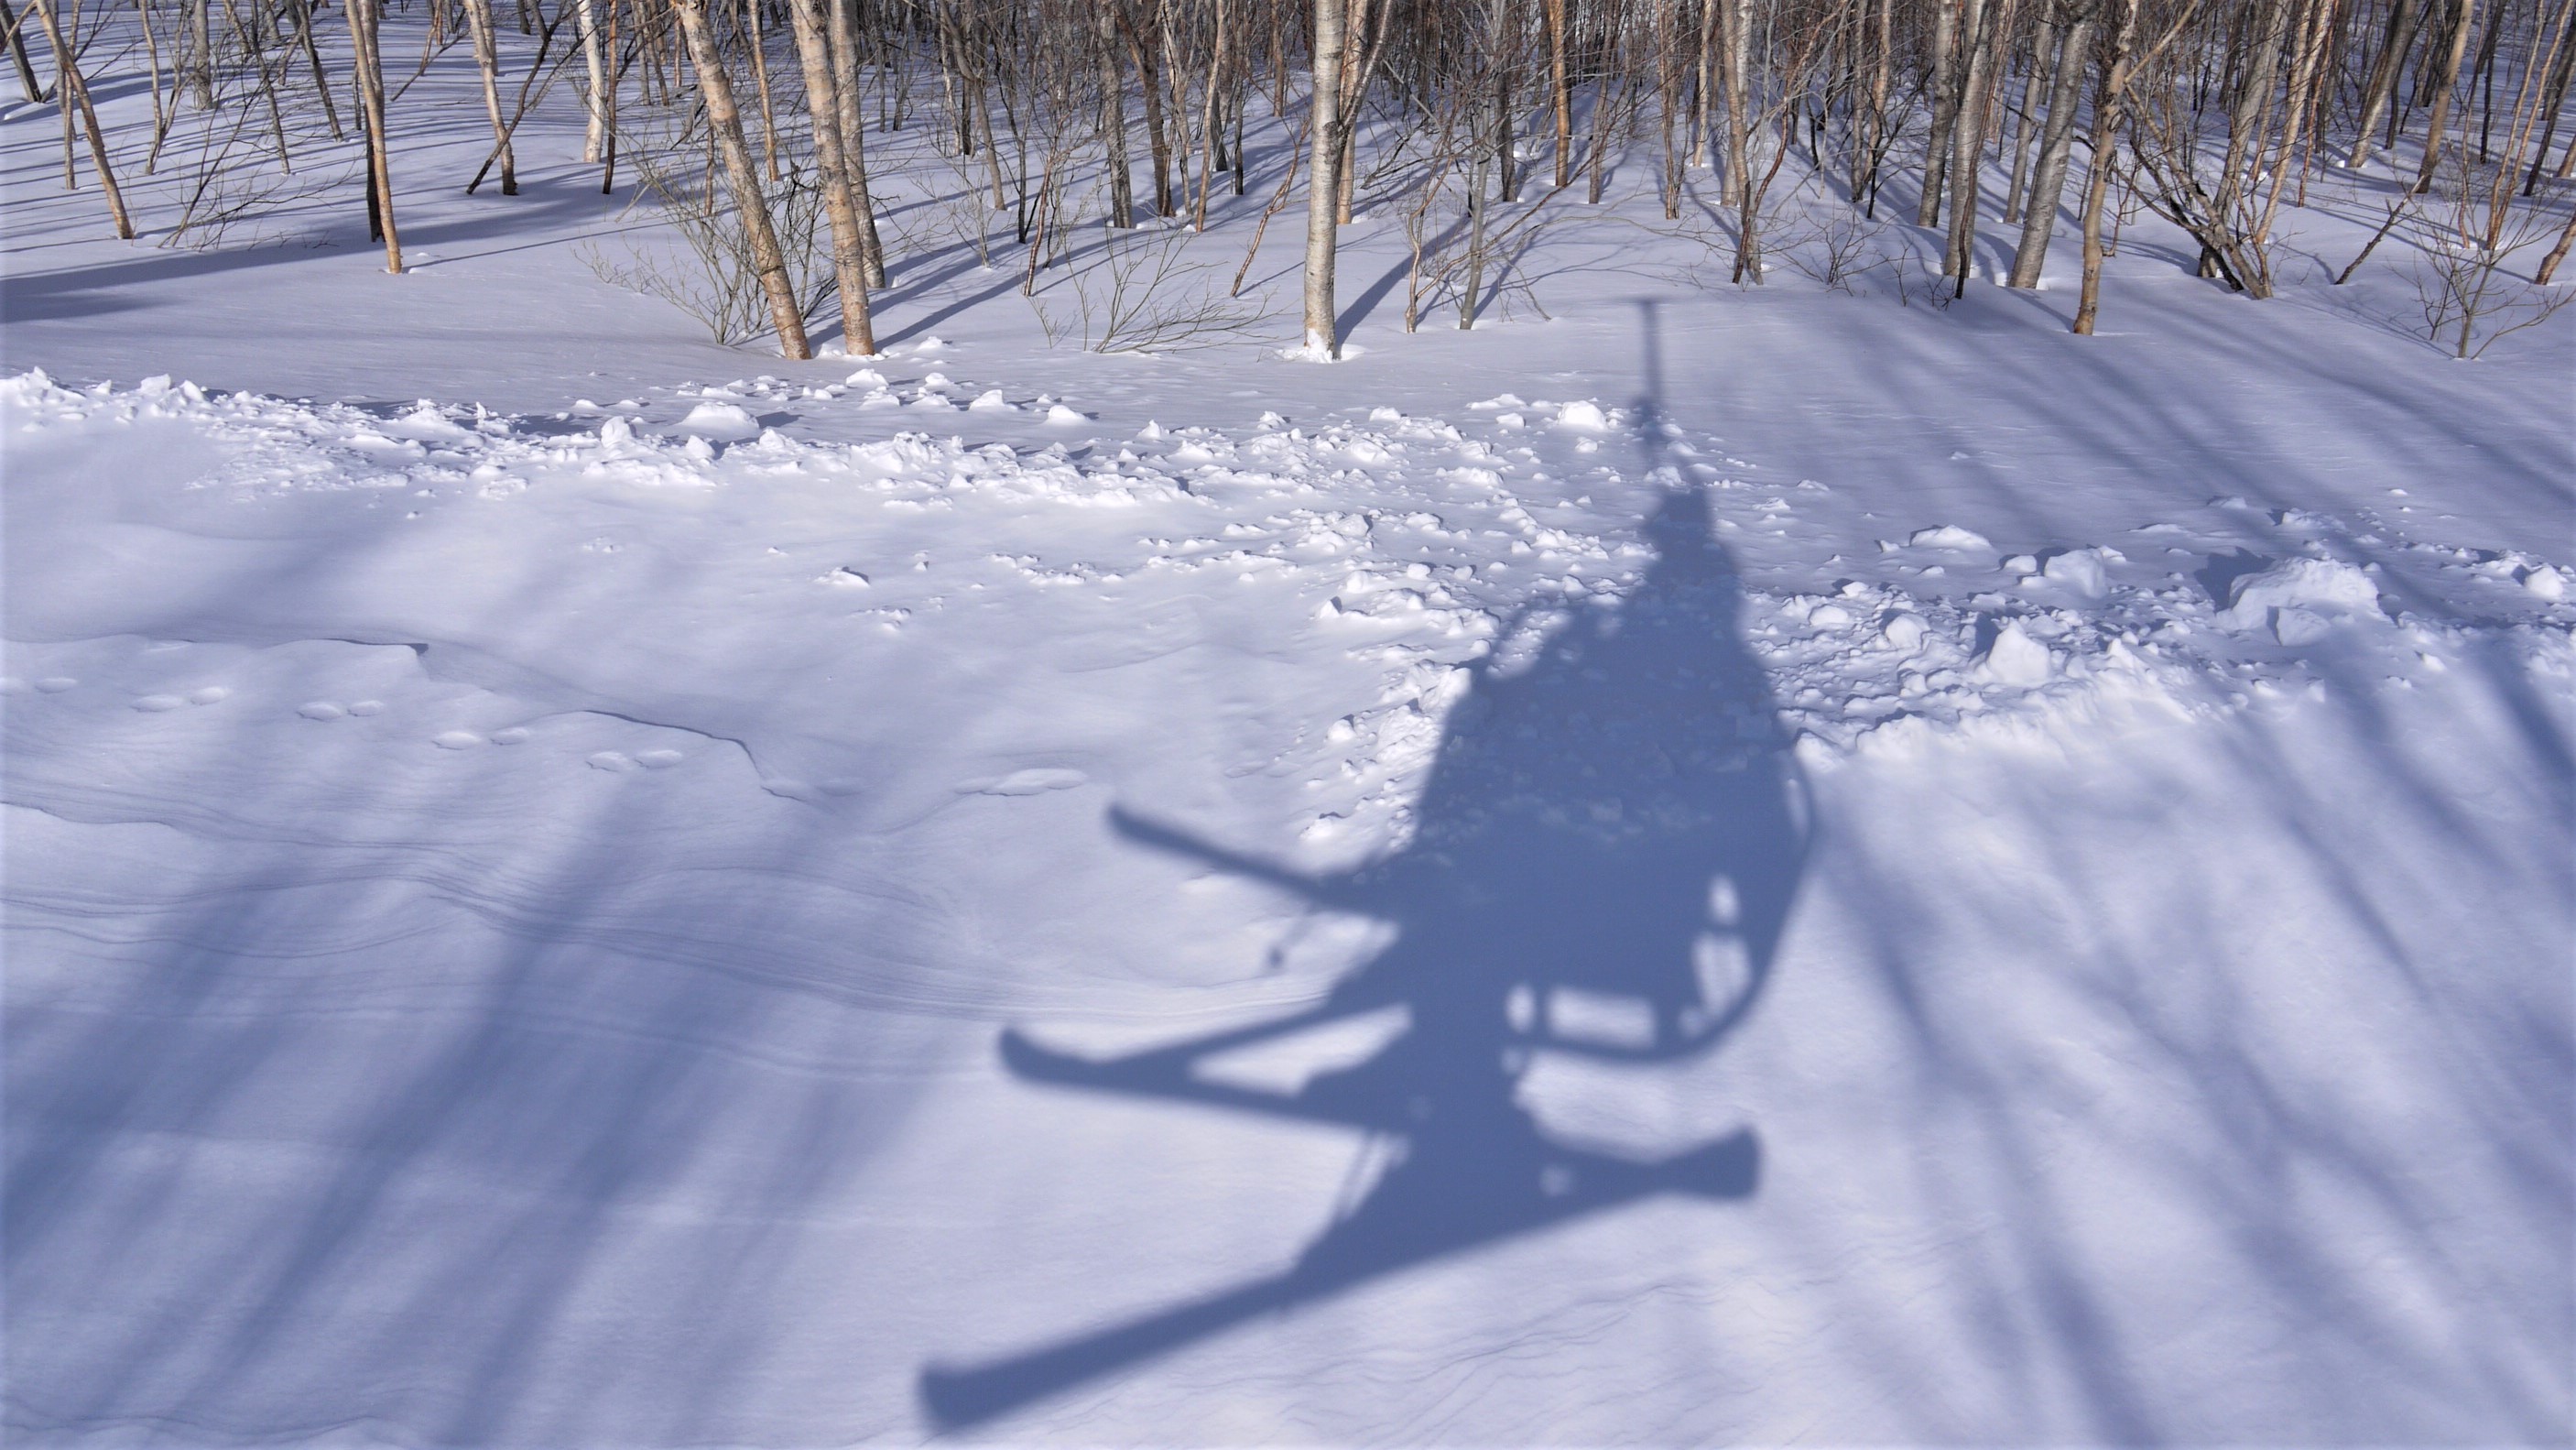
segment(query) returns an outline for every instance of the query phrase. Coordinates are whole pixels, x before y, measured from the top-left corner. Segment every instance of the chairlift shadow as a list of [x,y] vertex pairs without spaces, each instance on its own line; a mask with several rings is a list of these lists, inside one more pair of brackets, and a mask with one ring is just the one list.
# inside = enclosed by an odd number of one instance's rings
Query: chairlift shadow
[[[1112,825],[1125,840],[1276,885],[1324,910],[1373,915],[1397,927],[1394,943],[1341,979],[1318,1003],[1287,1017],[1106,1059],[1059,1051],[1014,1028],[999,1043],[1009,1071],[1031,1081],[1357,1128],[1391,1146],[1392,1167],[1283,1272],[997,1362],[926,1367],[917,1388],[933,1422],[950,1428],[978,1424],[1225,1329],[1391,1273],[1664,1193],[1733,1201],[1756,1192],[1762,1149],[1752,1128],[1657,1160],[1557,1139],[1522,1101],[1520,1082],[1543,1054],[1628,1063],[1675,1063],[1708,1054],[1743,1024],[1764,992],[1804,858],[1808,835],[1799,780],[1759,665],[1740,640],[1740,580],[1697,489],[1679,485],[1660,405],[1652,304],[1645,304],[1649,393],[1635,409],[1637,440],[1665,491],[1646,532],[1657,558],[1639,587],[1619,604],[1524,613],[1455,708],[1407,843],[1383,858],[1343,874],[1313,875],[1214,844],[1142,815],[1113,809]],[[1265,1049],[1377,1016],[1402,1025],[1365,1061],[1322,1068],[1286,1090],[1225,1070],[1227,1054]]]

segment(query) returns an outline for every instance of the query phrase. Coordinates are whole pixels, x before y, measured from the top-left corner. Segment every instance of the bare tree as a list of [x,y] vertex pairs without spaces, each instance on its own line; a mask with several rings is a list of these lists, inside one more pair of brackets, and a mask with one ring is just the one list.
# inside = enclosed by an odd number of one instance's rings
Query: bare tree
[[811,357],[802,316],[775,233],[720,50],[713,34],[702,0],[673,0],[672,6],[683,32],[713,136],[751,247],[754,265],[767,298],[783,354],[793,360]]

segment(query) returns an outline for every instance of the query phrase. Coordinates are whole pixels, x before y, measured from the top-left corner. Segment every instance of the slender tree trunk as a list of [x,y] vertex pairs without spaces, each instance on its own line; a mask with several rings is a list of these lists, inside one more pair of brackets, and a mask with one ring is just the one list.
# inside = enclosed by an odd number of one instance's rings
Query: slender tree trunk
[[1916,226],[1927,228],[1939,225],[1946,173],[1950,158],[1950,139],[1957,120],[1960,67],[1956,59],[1959,9],[1964,0],[1937,0],[1932,79],[1934,107],[1927,151],[1923,190],[1918,206]]
[[388,273],[399,275],[404,269],[391,188],[384,85],[378,43],[381,0],[344,0],[350,26],[360,108],[368,153],[368,181],[374,206],[374,220],[386,248]]
[[2430,188],[2441,156],[2445,133],[2463,60],[2472,28],[2476,0],[2456,0],[2460,10],[2451,27],[2451,38],[2434,81],[2422,158],[2411,192],[2420,195]]
[[2522,191],[2527,198],[2535,193],[2554,142],[2561,109],[2571,80],[2571,70],[2576,70],[2576,34],[2571,34],[2571,14],[2562,7],[2556,34],[2556,54],[2550,68],[2541,113],[2544,118],[2542,133],[2529,170],[2523,182]]
[[1573,160],[1573,125],[1571,111],[1571,82],[1567,60],[1567,0],[1543,0],[1542,14],[1549,51],[1550,75],[1550,104],[1556,139],[1554,184],[1559,190],[1571,184]]
[[2571,216],[2568,224],[2535,273],[2534,282],[2545,287],[2550,284],[2558,267],[2568,255],[2572,246],[2576,246],[2576,214]]
[[1153,180],[1153,202],[1155,215],[1166,218],[1173,216],[1176,210],[1172,197],[1171,163],[1172,153],[1165,126],[1160,67],[1156,64],[1151,41],[1142,34],[1131,29],[1128,36],[1136,62],[1149,145],[1149,157]]
[[2001,220],[2008,224],[2021,222],[2028,195],[2034,151],[2042,123],[2046,77],[2055,74],[2054,45],[2063,43],[2063,30],[2052,26],[2044,37],[2035,38],[2023,79],[2021,106],[2013,124],[2013,140],[2009,149],[2008,186]]
[[596,12],[597,0],[575,0],[580,44],[583,52],[587,83],[584,99],[585,123],[582,162],[595,165],[600,159],[605,137],[604,99],[607,63],[603,53]]
[[866,282],[871,288],[883,288],[889,281],[881,236],[876,223],[865,161],[865,127],[859,95],[859,56],[855,0],[824,0],[829,6],[829,34],[835,61],[843,159],[865,251]]
[[621,12],[615,0],[609,0],[609,13],[605,29],[604,46],[609,60],[604,97],[600,112],[604,133],[600,157],[602,172],[601,194],[612,194],[619,137],[618,99],[625,65],[619,43]]
[[5,27],[8,33],[8,47],[13,65],[26,99],[30,104],[40,104],[49,97],[41,85],[26,50],[21,21],[11,10],[6,0],[0,0],[0,27]]
[[2008,286],[2027,289],[2039,286],[2066,179],[2092,25],[2092,0],[2075,0],[2080,7],[2060,21],[2057,59],[2051,83],[2043,138],[2023,214],[2022,229]]
[[211,0],[189,0],[187,9],[189,64],[188,81],[193,103],[201,110],[215,109],[213,45],[211,19]]
[[[333,141],[345,140],[345,133],[331,93],[332,89],[318,47],[315,12],[311,0],[295,0],[297,13],[297,42],[305,58]],[[149,0],[138,0],[139,10],[149,4]],[[161,136],[156,132],[156,152]],[[175,113],[175,97],[171,108]]]
[[2383,46],[2366,83],[2356,142],[2346,165],[2357,168],[2364,164],[2373,148],[2373,133],[2395,94],[2418,19],[2419,0],[2394,0]]
[[726,171],[753,267],[765,293],[784,356],[799,360],[812,357],[802,318],[726,70],[702,0],[673,0],[672,7],[679,21],[705,106],[711,134]]
[[839,96],[842,78],[836,73],[822,0],[791,0],[791,28],[803,71],[817,165],[820,171],[832,240],[846,355],[857,357],[876,355],[867,290],[866,249],[847,169]]
[[1109,225],[1120,230],[1134,227],[1132,190],[1124,108],[1124,81],[1118,57],[1118,41],[1115,11],[1104,3],[1097,16],[1096,62],[1102,106],[1100,124],[1106,149],[1110,202]]
[[768,179],[773,182],[781,180],[778,131],[766,59],[766,47],[761,20],[762,0],[742,0],[742,35],[751,65],[762,121],[763,159]]
[[1736,248],[1731,271],[1733,282],[1763,284],[1752,140],[1754,132],[1751,99],[1749,95],[1750,0],[1712,0],[1719,7],[1720,81],[1724,88],[1728,199],[1737,214]]
[[1340,109],[1345,44],[1343,0],[1318,0],[1314,7],[1310,181],[1303,296],[1303,328],[1307,350],[1335,360],[1340,356],[1334,282],[1344,125]]
[[1493,74],[1495,124],[1492,137],[1496,195],[1504,204],[1519,201],[1520,176],[1514,157],[1515,131],[1512,110],[1512,71],[1510,63],[1511,41],[1517,30],[1513,13],[1507,0],[1499,9],[1503,17],[1504,35],[1497,42],[1497,54],[1502,57]]
[[1886,146],[1885,131],[1893,62],[1892,0],[1876,0],[1872,34],[1873,65],[1860,146],[1854,160],[1852,187],[1854,203],[1863,207],[1865,215],[1873,216],[1880,179],[1880,161]]
[[1223,135],[1224,120],[1221,100],[1226,82],[1229,59],[1229,12],[1227,0],[1214,0],[1214,47],[1205,73],[1200,122],[1199,184],[1195,203],[1194,230],[1205,233],[1209,201],[1216,173],[1225,166]]
[[102,128],[71,48],[55,16],[54,0],[32,0],[38,18],[55,53],[56,68],[55,89],[65,104],[78,110],[114,229],[119,239],[131,240],[136,235],[113,172]]
[[[1458,327],[1463,330],[1473,329],[1481,301],[1488,215],[1488,155],[1485,147],[1478,144],[1476,119],[1471,112],[1467,120],[1469,154],[1472,158],[1468,183],[1469,235],[1466,277],[1458,302]],[[1496,68],[1503,63],[1502,30],[1505,0],[1489,0],[1487,66]],[[1499,93],[1477,87],[1482,94],[1470,101],[1470,106],[1499,101]]]
[[2102,64],[2102,80],[2091,133],[2091,148],[2083,210],[2083,266],[2079,306],[2071,328],[2077,335],[2093,335],[2098,311],[2100,275],[2104,257],[2103,214],[2123,112],[2139,0],[2108,0],[2113,18],[2110,46]]
[[1973,260],[1973,247],[1980,194],[1980,166],[1983,136],[1982,101],[1995,48],[1993,14],[1986,0],[1965,0],[1961,24],[1962,62],[1956,67],[1959,72],[1959,96],[1953,120],[1948,180],[1951,197],[1943,273],[1956,283],[1955,295],[1963,295]]
[[504,196],[517,194],[514,149],[511,142],[511,129],[504,117],[499,91],[497,40],[490,0],[464,0],[474,52],[489,120],[495,135],[501,170],[501,191]]

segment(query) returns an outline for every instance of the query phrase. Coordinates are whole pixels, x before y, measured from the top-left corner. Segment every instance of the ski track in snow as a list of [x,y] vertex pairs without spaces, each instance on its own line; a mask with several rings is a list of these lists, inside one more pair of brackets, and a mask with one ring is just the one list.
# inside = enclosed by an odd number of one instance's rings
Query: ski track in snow
[[[1834,1027],[1652,1095],[1567,1067],[1533,1072],[1542,1118],[1688,1143],[1744,1118],[1790,1149],[1782,1195],[1822,1221],[1909,1193],[1926,1211],[1841,1240],[1705,1241],[1684,1264],[1623,1259],[1602,1220],[1494,1251],[1547,1293],[1444,1315],[1381,1281],[1273,1321],[1262,1353],[1219,1335],[1013,1421],[1039,1435],[1488,1439],[1515,1413],[1604,1440],[1976,1433],[2007,1418],[2077,1436],[2154,1426],[2288,1432],[2256,1395],[2148,1413],[2081,1365],[2010,1412],[1931,1343],[1883,1343],[1872,1324],[1908,1312],[1991,1364],[2082,1337],[2093,1313],[2188,1338],[2212,1280],[2119,1269],[2122,1295],[1949,1302],[1962,1257],[2009,1281],[2101,1255],[2123,1194],[2188,1216],[2193,1177],[2252,1101],[2332,1139],[2351,1118],[2316,1097],[2344,1063],[2289,1085],[2211,1077],[2175,1119],[2018,1117],[1998,1105],[2016,1079],[2039,1100],[2105,1104],[2207,1052],[2210,1021],[2261,1022],[2280,1044],[2336,993],[2413,1048],[2347,1082],[2428,1145],[2482,1094],[2520,1146],[2556,1131],[2511,1081],[2456,1091],[2456,1073],[2535,1009],[2492,982],[2466,1007],[2420,1006],[2353,961],[2412,958],[2432,917],[2371,916],[2388,883],[2301,865],[2300,839],[2373,829],[2318,762],[2445,709],[2490,760],[2418,760],[2420,849],[2477,852],[2523,832],[2533,859],[2494,867],[2496,901],[2564,869],[2547,801],[2508,798],[2522,751],[2563,791],[2575,562],[2415,539],[2392,521],[2208,503],[2197,518],[2017,556],[1940,519],[1886,525],[1875,553],[1806,560],[1800,531],[1835,504],[1832,480],[1778,480],[1713,439],[1592,400],[1493,399],[1452,421],[1399,415],[1104,436],[1063,401],[868,369],[823,388],[758,379],[553,419],[299,403],[170,383],[69,390],[36,373],[0,382],[0,424],[22,482],[12,529],[55,528],[64,552],[20,565],[4,679],[14,996],[34,1016],[22,1057],[161,1052],[219,1087],[105,1083],[66,1091],[57,1118],[149,1128],[114,1154],[61,1134],[18,1164],[28,1224],[86,1191],[139,1216],[123,1177],[214,1154],[227,1113],[304,1125],[235,1167],[296,1212],[295,1173],[329,1180],[313,1234],[439,1222],[463,1184],[519,1193],[572,1244],[690,1224],[798,1223],[840,1246],[899,1231],[831,1196],[859,1167],[787,1168],[826,1119],[889,1143],[908,1113],[963,1140],[999,1109],[990,1028],[1033,1021],[1107,1044],[1316,1004],[1362,942],[1266,886],[1161,863],[1151,886],[1072,869],[1114,806],[1190,820],[1318,878],[1464,840],[1513,813],[1607,843],[1687,828],[1614,791],[1500,785],[1469,814],[1422,820],[1425,787],[1472,712],[1567,638],[1706,637],[1710,655],[1602,686],[1587,732],[1625,777],[1725,782],[1780,762],[1804,783],[1821,843],[1798,951],[1765,1013]],[[1188,1136],[1150,1147],[1069,1095],[1027,1109],[1072,1152],[1143,1160],[1083,1221],[1030,1228],[1012,1267],[920,1269],[908,1304],[884,1306],[878,1356],[775,1351],[822,1419],[736,1408],[719,1438],[917,1436],[909,1377],[930,1345],[991,1357],[1062,1337],[1082,1289],[1047,1288],[1117,1223],[1150,1220],[1154,1173],[1247,1183],[1267,1152],[1341,1162],[1283,1129],[1232,1159]],[[193,1281],[226,1348],[105,1389],[77,1374],[13,1390],[13,1426],[84,1425],[193,1438],[544,1438],[570,1421],[483,1421],[444,1357],[374,1421],[329,1419],[277,1365],[299,1313],[400,1339],[364,1293],[326,1305],[316,1285],[393,1284],[320,1259],[278,1269],[266,1293]],[[1909,1152],[1897,1127],[1834,1171],[1795,1157],[1835,1114],[1891,1115],[1827,1063],[1882,1057],[1902,1016],[1960,1055],[1946,1120],[2066,1195],[2057,1259],[2012,1256],[2025,1222],[1995,1184]],[[2410,1213],[2488,1214],[2513,1194],[2466,1169],[2330,1244],[2232,1243],[2209,1260],[2273,1265],[2283,1303],[2375,1263],[2402,1298],[2488,1285],[2545,1223],[2509,1223],[2454,1283],[2423,1267]],[[2187,960],[2222,913],[2157,919],[2154,906],[2239,892],[2299,906],[2227,950],[2299,961],[2231,1006],[2164,998],[2145,944]],[[1172,1302],[1298,1242],[1271,1222],[1181,1227],[1118,1301]],[[2148,866],[2119,840],[2159,809],[2158,780],[2217,817],[2238,782],[2275,782],[2297,810],[2212,824],[2213,858]],[[2474,1383],[2500,1425],[2557,1392],[2510,1346],[2423,1350],[2422,1426]],[[436,1060],[347,1124],[261,1070],[366,1051]],[[1704,501],[1729,603],[1646,587],[1661,554],[1639,522],[1676,495]],[[1991,950],[1990,920],[2066,971],[1868,995],[1869,962]],[[890,1222],[1004,1225],[1019,1211],[888,1148]],[[615,1316],[618,1295],[718,1304],[685,1261],[650,1260],[575,1316]],[[667,1393],[629,1384],[626,1409],[580,1431],[652,1437],[692,1423]],[[2193,1363],[2260,1359],[2297,1313],[2210,1326]],[[1701,1377],[1678,1399],[1664,1361],[1620,1348],[1691,1322],[1740,1341],[1687,1345]],[[812,1269],[806,1250],[724,1228],[763,1288]],[[139,1344],[47,1311],[69,1357],[133,1358]],[[466,1176],[313,1167],[349,1141]],[[779,1082],[737,1106],[670,1043]],[[639,1119],[691,1126],[657,1150],[581,1108],[603,1093]],[[1845,1397],[1761,1393],[1867,1361],[1886,1373]],[[882,419],[885,435],[850,444],[792,436],[815,414]],[[2420,1325],[2386,1307],[2356,1338],[2415,1344]],[[347,1025],[357,1048],[304,1044],[295,1022]],[[2314,1223],[2270,1203],[2241,1212],[2294,1238]],[[847,1323],[807,1306],[804,1338],[846,1344]],[[551,1140],[512,1114],[529,1102],[569,1124]],[[1636,1211],[1689,1241],[1693,1208]],[[1340,1341],[1373,1336],[1403,1353],[1336,1357]],[[1909,854],[1998,863],[1953,878]],[[1739,646],[1759,668],[1750,687],[1716,665]],[[766,1201],[727,1165],[784,1174]],[[187,1415],[115,1417],[137,1395]],[[2332,1401],[2326,1372],[2280,1404]],[[682,1352],[654,1325],[637,1363]],[[991,421],[1020,442],[941,435]],[[2070,1056],[2013,1055],[2073,1033]]]

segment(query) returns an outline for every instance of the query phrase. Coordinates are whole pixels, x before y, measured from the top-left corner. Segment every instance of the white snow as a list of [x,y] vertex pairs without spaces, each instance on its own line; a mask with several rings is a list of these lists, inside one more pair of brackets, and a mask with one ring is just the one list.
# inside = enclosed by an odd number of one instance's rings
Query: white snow
[[1947,524],[1918,529],[1908,537],[1908,544],[1914,547],[1966,552],[1981,552],[1990,550],[1992,546],[1984,536],[1960,526]]
[[757,436],[760,428],[750,413],[737,404],[711,400],[699,403],[675,426],[678,432],[721,441],[739,441]]
[[2274,621],[2277,615],[2295,611],[2306,619],[2322,621],[2325,614],[2379,616],[2379,590],[2367,574],[2353,564],[2328,558],[2285,558],[2260,573],[2238,578],[2230,594],[2230,606],[2221,619],[2226,626],[2240,630],[2260,628]]
[[[1784,268],[1747,292],[1674,284],[1703,244],[1652,232],[1653,185],[1558,213],[1524,265],[1549,314],[1402,332],[1401,228],[1350,228],[1343,366],[1287,366],[1276,334],[1172,359],[1046,349],[1014,288],[897,256],[868,367],[716,349],[664,304],[598,284],[559,243],[626,224],[549,110],[521,138],[522,197],[464,196],[475,124],[405,138],[396,198],[439,258],[389,279],[348,196],[295,221],[314,241],[201,253],[99,240],[93,191],[61,192],[55,112],[11,103],[0,711],[8,1140],[8,1435],[27,1444],[798,1445],[877,1443],[2516,1443],[2562,1439],[2576,1404],[2576,1127],[2565,1086],[2576,1051],[2576,671],[2563,320],[2454,366],[2366,320],[2389,292],[2247,303],[2196,279],[2152,215],[2123,234],[2099,339],[2063,333],[2072,288],[1925,308],[1821,293]],[[895,217],[947,170],[920,124],[868,138]],[[2375,218],[2318,208],[2295,250],[2348,258]],[[480,117],[471,63],[445,54],[419,84]],[[1211,229],[1245,245],[1275,159]],[[128,135],[150,116],[123,85],[99,89]],[[1274,225],[1260,270],[1293,269],[1298,238]]]

